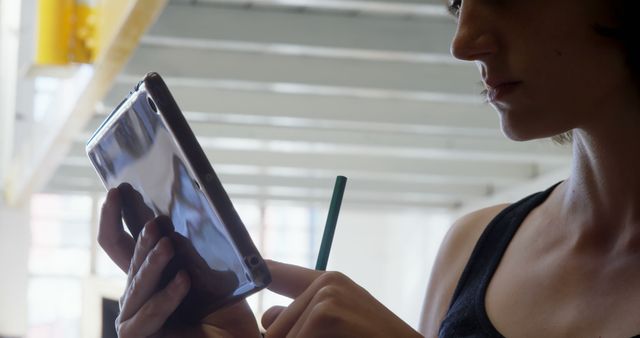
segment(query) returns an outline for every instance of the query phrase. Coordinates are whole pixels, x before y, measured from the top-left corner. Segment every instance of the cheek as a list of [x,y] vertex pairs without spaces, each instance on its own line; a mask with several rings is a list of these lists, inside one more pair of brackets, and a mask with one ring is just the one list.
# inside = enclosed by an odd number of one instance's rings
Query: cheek
[[560,39],[553,44],[557,47],[546,50],[546,69],[538,70],[545,76],[544,82],[554,90],[558,91],[565,96],[565,100],[575,105],[584,104],[585,108],[602,106],[601,102],[608,100],[614,94],[629,85],[629,70],[626,64],[625,55],[620,45],[612,39],[598,35],[592,28],[578,33],[570,34],[565,38]]
[[523,97],[522,103],[527,109],[526,115],[533,116],[540,120],[570,128],[574,128],[585,123],[595,116],[609,104],[628,83],[625,79],[629,76],[625,68],[623,59],[610,51],[597,51],[591,48],[586,48],[582,46],[568,46],[573,48],[550,48],[543,54],[538,54],[538,67],[532,68],[529,74],[528,88]]
[[[620,97],[624,87],[629,85],[629,72],[625,64],[621,50],[610,42],[585,29],[577,30],[573,28],[550,31],[548,27],[538,27],[537,37],[531,36],[527,39],[513,39],[509,62],[515,74],[522,76],[523,88],[510,106],[495,107],[499,113],[503,131],[506,136],[514,140],[526,140],[553,136],[571,129],[597,123],[597,119]],[[539,42],[534,45],[531,41]]]

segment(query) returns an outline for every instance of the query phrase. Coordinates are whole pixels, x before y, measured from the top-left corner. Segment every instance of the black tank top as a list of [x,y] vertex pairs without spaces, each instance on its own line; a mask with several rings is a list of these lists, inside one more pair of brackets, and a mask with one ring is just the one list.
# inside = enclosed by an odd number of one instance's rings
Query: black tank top
[[[545,201],[559,183],[544,191],[531,195],[507,207],[491,221],[479,239],[462,274],[454,293],[450,307],[441,325],[439,332],[439,338],[504,338],[491,323],[488,317],[485,306],[485,297],[487,288],[508,246],[519,227],[527,215],[535,208]],[[639,334],[631,338],[640,338]]]

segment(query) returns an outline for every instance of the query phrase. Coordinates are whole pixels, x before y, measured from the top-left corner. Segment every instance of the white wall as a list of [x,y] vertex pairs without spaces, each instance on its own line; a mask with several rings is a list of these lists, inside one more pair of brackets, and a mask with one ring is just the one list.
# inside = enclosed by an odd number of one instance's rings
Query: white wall
[[6,208],[0,200],[0,336],[25,336],[27,329],[27,313],[28,251],[30,238],[29,207],[23,207],[19,209]]
[[413,210],[372,210],[344,209],[341,213],[328,266],[328,270],[338,270],[346,274],[361,285],[395,313],[417,329],[423,299],[432,265],[439,246],[452,221],[448,214],[437,214]]

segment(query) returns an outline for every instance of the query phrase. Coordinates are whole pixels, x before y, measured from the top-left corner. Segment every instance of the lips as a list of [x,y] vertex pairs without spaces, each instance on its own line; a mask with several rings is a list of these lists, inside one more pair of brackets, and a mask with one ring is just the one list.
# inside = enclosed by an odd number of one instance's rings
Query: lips
[[487,89],[487,100],[490,102],[495,102],[503,100],[519,86],[521,82],[519,81],[500,80],[486,79],[484,82]]

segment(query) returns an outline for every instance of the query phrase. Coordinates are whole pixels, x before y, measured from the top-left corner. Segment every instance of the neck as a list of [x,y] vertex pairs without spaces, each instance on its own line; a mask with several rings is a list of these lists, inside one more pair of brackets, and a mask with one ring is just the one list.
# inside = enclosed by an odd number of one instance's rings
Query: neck
[[575,240],[575,246],[614,251],[627,251],[640,252],[640,111],[634,111],[633,114],[623,114],[630,118],[616,119],[616,115],[608,116],[608,125],[601,124],[590,130],[578,129],[574,130],[573,159],[572,175],[565,183],[562,207],[562,213],[570,227],[571,235]]

